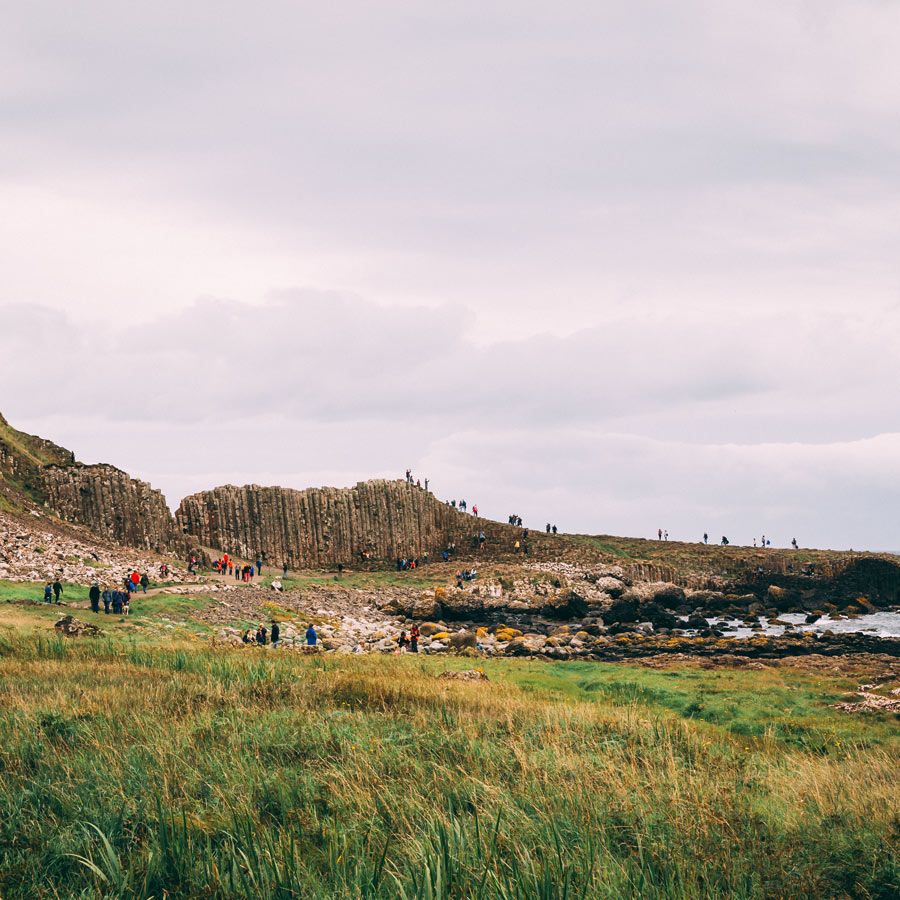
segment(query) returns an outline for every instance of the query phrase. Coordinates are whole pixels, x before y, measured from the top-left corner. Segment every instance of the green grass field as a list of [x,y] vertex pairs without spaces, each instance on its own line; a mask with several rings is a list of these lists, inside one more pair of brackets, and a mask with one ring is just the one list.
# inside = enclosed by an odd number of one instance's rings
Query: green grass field
[[[61,640],[47,626],[57,611],[5,603],[0,614],[0,897],[490,898],[659,897],[896,897],[898,893],[898,728],[894,715],[847,716],[829,706],[857,683],[846,675],[820,675],[789,668],[707,670],[685,665],[660,671],[625,665],[485,661],[487,683],[463,684],[439,680],[441,671],[472,666],[470,659],[401,657],[310,657],[261,649],[215,650],[176,629],[169,641],[130,622],[108,621],[103,639]],[[169,597],[149,598],[143,615],[157,627],[174,617]]]

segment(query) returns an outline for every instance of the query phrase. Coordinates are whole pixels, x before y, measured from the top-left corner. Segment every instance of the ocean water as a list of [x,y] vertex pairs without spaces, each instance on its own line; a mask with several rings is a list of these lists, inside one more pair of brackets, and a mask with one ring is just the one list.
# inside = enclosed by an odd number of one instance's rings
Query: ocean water
[[778,636],[788,632],[809,632],[822,633],[828,631],[838,634],[855,633],[863,633],[883,637],[900,637],[900,610],[878,612],[845,619],[831,619],[827,614],[811,625],[805,623],[806,613],[785,613],[779,617],[782,621],[791,623],[795,628],[787,629],[781,625],[770,624],[765,617],[761,617],[762,630],[752,630],[741,621],[722,618],[712,618],[707,621],[712,625],[717,625],[723,628],[727,635],[737,637],[749,637],[755,634]]

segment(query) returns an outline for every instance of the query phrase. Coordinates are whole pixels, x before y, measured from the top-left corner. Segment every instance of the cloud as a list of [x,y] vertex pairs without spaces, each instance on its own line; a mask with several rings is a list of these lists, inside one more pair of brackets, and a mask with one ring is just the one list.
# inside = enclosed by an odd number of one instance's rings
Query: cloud
[[900,423],[891,393],[900,365],[900,308],[850,323],[842,316],[756,313],[662,313],[637,307],[564,338],[545,335],[481,346],[467,338],[467,310],[456,307],[385,308],[352,295],[312,291],[281,291],[256,304],[209,298],[144,325],[88,322],[32,306],[0,308],[1,319],[15,324],[0,335],[0,379],[7,388],[2,409],[12,419],[73,447],[81,458],[110,460],[164,487],[172,498],[222,482],[272,482],[297,487],[394,475],[413,464],[447,497],[478,494],[484,511],[502,519],[512,511],[563,519],[568,529],[653,531],[659,518],[675,537],[713,529],[730,535],[803,531],[811,541],[884,545],[894,527],[871,508],[900,491],[900,470],[894,460]]

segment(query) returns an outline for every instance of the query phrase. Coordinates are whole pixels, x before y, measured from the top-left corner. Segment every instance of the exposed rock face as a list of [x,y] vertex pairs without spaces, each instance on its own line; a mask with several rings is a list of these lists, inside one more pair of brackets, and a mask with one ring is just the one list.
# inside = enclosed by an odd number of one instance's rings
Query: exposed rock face
[[48,465],[70,465],[75,463],[74,455],[69,451],[41,438],[20,432],[10,426],[4,417],[0,414],[0,482],[8,494],[21,493],[29,500],[40,503],[46,499],[43,480],[43,468]]
[[401,557],[420,557],[427,553],[434,559],[451,541],[462,551],[472,549],[479,533],[484,530],[487,548],[502,545],[506,550],[514,539],[514,528],[458,512],[422,489],[399,481],[378,480],[360,483],[349,489],[315,488],[302,491],[253,485],[241,487],[225,486],[184,498],[177,513],[178,526],[199,544],[249,558],[260,552],[271,565],[280,565],[284,560],[293,567],[310,567],[355,562],[365,559],[386,561]]
[[41,473],[48,506],[64,520],[84,525],[100,536],[121,544],[159,551],[178,549],[184,543],[163,495],[146,483],[132,478],[122,471],[110,465],[75,465],[49,466]]

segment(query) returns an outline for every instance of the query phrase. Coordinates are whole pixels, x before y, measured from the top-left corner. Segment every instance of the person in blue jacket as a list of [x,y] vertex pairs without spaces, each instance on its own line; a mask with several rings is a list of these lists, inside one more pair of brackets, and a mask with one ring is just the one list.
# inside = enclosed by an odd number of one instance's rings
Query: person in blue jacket
[[316,646],[317,642],[317,633],[312,623],[308,627],[306,634],[307,646]]

